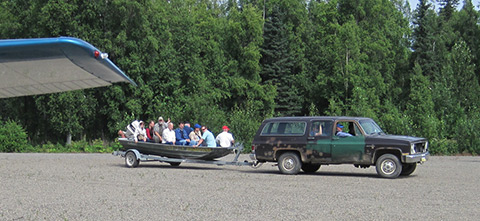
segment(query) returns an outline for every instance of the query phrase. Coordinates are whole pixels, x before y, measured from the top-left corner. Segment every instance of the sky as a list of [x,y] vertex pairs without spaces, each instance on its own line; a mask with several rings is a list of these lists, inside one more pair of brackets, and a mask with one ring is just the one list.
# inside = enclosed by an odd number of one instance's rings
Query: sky
[[[419,1],[417,0],[408,0],[410,5],[410,7],[412,11],[416,9],[417,6]],[[480,10],[479,6],[480,4],[480,0],[472,0],[472,2],[475,8],[475,10]],[[459,0],[459,4],[458,9],[459,11],[463,5],[464,0]],[[435,9],[438,9],[439,5],[437,4],[436,4]],[[434,1],[436,2],[436,0],[433,0]],[[431,2],[433,1],[431,0]]]

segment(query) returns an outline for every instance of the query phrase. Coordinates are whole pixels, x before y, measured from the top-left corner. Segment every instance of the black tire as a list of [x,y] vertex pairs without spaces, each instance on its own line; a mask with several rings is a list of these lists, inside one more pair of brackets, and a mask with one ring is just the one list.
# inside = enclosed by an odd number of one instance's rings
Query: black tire
[[417,163],[413,163],[411,164],[403,164],[403,166],[402,170],[400,174],[402,176],[407,176],[413,173],[415,170],[417,166]]
[[180,165],[182,163],[180,162],[170,162],[169,164],[172,166],[176,167]]
[[379,176],[383,177],[384,178],[392,178],[390,179],[396,178],[399,176],[402,170],[402,165],[398,158],[394,155],[390,154],[384,154],[379,157],[376,163],[376,170]]
[[302,165],[301,169],[306,173],[314,173],[319,169],[321,165],[319,164],[302,164]]
[[282,154],[281,154],[278,160],[278,167],[280,171],[284,174],[287,174],[292,175],[297,174],[300,170],[302,166],[299,157],[296,153],[290,152],[286,152]]
[[136,156],[135,153],[130,151],[131,152],[127,152],[125,156],[125,163],[127,167],[134,168],[138,166],[139,165],[139,161]]

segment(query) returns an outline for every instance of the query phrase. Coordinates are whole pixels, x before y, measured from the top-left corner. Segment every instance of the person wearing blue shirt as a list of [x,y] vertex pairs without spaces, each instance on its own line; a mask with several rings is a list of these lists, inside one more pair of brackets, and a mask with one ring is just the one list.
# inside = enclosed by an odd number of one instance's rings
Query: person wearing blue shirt
[[340,124],[337,124],[337,129],[336,127],[337,133],[336,131],[336,136],[343,137],[345,137],[354,136],[350,134],[351,133],[343,132],[343,130],[344,126]]
[[176,143],[178,145],[188,145],[190,144],[190,140],[186,131],[184,128],[184,123],[182,122],[179,123],[179,129],[178,127],[175,131]]
[[190,123],[186,121],[184,123],[184,130],[185,130],[187,135],[191,135],[190,134],[193,130],[191,127]]
[[213,134],[213,133],[208,130],[207,126],[202,126],[201,130],[203,133],[202,137],[196,146],[195,144],[194,147],[198,147],[199,146],[203,143],[205,142],[207,145],[207,147],[217,147],[215,138]]

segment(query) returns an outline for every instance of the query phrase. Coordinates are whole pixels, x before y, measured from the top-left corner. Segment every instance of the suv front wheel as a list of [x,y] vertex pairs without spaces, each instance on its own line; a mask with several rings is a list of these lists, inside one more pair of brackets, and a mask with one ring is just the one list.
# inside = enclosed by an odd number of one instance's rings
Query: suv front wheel
[[403,164],[401,174],[399,175],[403,176],[407,176],[413,173],[415,170],[417,166],[416,162],[411,164]]
[[285,174],[293,175],[298,173],[302,167],[301,162],[298,155],[296,153],[290,152],[286,152],[282,154],[281,154],[278,160],[278,167],[281,172]]
[[378,174],[382,177],[387,178],[397,178],[400,174],[402,170],[402,165],[398,158],[394,155],[390,154],[382,154],[378,159],[376,163],[376,170]]
[[321,165],[319,164],[314,164],[308,163],[310,164],[303,163],[301,169],[306,173],[314,173],[319,169]]

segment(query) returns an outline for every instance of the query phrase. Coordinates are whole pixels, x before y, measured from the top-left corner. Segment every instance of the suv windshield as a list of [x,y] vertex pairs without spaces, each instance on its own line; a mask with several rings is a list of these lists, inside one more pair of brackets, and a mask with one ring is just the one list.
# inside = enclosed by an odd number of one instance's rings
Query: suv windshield
[[370,120],[360,120],[359,122],[361,126],[367,135],[380,134],[385,134],[382,130],[374,121],[369,119]]

